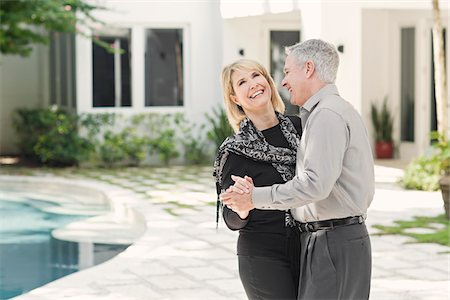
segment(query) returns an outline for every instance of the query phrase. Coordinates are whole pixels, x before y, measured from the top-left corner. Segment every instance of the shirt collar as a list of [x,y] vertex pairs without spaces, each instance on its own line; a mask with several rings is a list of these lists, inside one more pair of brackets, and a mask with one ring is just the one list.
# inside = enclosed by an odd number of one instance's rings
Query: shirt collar
[[306,101],[302,107],[302,109],[304,109],[310,112],[312,111],[314,107],[318,104],[321,99],[328,95],[339,95],[337,88],[335,84],[328,84],[323,87]]

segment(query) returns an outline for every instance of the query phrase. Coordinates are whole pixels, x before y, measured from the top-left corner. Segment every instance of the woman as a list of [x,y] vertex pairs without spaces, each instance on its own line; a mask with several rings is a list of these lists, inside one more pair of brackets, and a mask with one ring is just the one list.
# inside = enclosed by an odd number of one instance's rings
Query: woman
[[[225,67],[222,72],[222,83],[224,98],[228,119],[236,134],[226,139],[219,149],[215,164],[215,174],[218,193],[232,185],[231,175],[250,176],[253,180],[255,186],[268,186],[290,180],[295,174],[296,151],[301,135],[300,119],[294,116],[288,117],[283,116],[284,105],[267,70],[260,64],[251,60],[241,59]],[[240,278],[249,299],[297,299],[299,266],[298,262],[299,252],[299,235],[289,211],[269,210],[234,211],[230,208],[223,206],[223,215],[226,225],[232,230],[239,230],[237,249]]]

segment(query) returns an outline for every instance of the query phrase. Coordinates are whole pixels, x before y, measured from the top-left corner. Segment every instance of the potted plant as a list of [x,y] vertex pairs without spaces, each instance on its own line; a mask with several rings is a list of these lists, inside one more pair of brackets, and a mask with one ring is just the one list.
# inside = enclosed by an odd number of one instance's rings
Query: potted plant
[[375,148],[376,158],[381,159],[393,158],[394,149],[394,145],[392,137],[393,125],[393,119],[392,115],[387,106],[387,95],[384,99],[381,109],[373,103],[371,105],[371,116],[372,124],[374,129],[375,141]]
[[431,158],[435,163],[438,169],[439,175],[443,176],[439,179],[439,183],[444,203],[445,212],[448,219],[450,219],[450,139],[446,136],[436,131],[431,132],[431,137],[434,141],[432,144],[433,152]]

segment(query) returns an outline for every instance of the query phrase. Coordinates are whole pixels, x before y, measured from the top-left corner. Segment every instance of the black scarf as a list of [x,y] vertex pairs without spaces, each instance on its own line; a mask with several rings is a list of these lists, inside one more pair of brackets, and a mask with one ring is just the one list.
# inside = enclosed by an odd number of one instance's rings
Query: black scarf
[[[289,146],[288,148],[276,147],[268,143],[263,135],[253,124],[248,118],[244,119],[240,124],[240,132],[226,139],[219,148],[217,156],[214,163],[214,174],[216,181],[217,194],[220,195],[223,180],[222,175],[223,167],[230,152],[249,158],[256,161],[271,163],[280,175],[284,181],[290,181],[295,175],[296,152],[299,145],[300,134],[298,133],[290,119],[277,112],[276,113],[279,122],[281,130]],[[219,219],[219,213],[220,201],[218,196],[217,200],[216,225]]]

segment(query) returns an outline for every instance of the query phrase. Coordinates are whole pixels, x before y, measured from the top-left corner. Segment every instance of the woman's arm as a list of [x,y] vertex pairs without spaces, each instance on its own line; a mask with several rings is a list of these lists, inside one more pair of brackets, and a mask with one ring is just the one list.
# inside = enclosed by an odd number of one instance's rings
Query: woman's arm
[[[233,153],[230,153],[226,161],[224,166],[222,175],[223,181],[222,189],[226,189],[230,186],[234,184],[234,182],[231,178],[231,174],[232,175],[246,176],[247,172],[245,167],[246,163],[245,161],[246,159]],[[238,230],[244,228],[247,224],[249,220],[249,211],[241,211],[237,213],[228,208],[229,207],[223,206],[223,217],[226,224],[229,229],[234,230]]]

